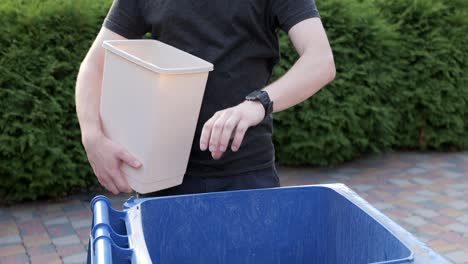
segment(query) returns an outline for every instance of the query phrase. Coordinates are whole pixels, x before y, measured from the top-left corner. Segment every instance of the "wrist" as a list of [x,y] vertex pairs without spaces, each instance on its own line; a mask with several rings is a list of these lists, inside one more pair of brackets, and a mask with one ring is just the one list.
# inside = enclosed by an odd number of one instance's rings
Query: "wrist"
[[92,127],[91,127],[84,129],[82,127],[81,132],[81,137],[83,145],[86,146],[92,144],[98,140],[100,140],[104,135],[104,134],[100,128]]
[[260,115],[260,113],[262,117],[265,116],[265,111],[264,106],[258,101],[254,101],[246,100],[242,103],[244,104]]
[[270,98],[267,91],[263,90],[256,90],[247,95],[245,98],[247,101],[251,101],[259,103],[263,108],[264,112],[263,119],[267,118],[273,111],[273,102]]

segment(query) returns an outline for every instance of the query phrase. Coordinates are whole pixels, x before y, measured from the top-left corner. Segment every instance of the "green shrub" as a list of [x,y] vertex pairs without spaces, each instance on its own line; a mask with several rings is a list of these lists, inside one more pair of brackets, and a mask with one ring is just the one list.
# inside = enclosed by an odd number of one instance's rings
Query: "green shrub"
[[377,0],[375,2],[384,16],[395,26],[399,34],[399,68],[403,70],[403,75],[394,88],[394,95],[389,98],[394,108],[399,110],[401,117],[397,126],[395,147],[402,148],[415,148],[443,150],[468,148],[468,29],[468,1],[462,0],[449,1],[443,0],[397,0],[393,1]]
[[1,115],[0,126],[1,135],[0,140],[0,197],[5,202],[48,196],[58,196],[93,182],[91,171],[81,145],[79,129],[75,112],[74,95],[74,85],[79,65],[96,34],[110,2],[88,0],[72,1],[49,0],[45,1],[27,1],[9,0],[0,2],[0,88]]
[[[279,162],[283,164],[304,164],[319,165],[334,164],[351,159],[364,152],[377,152],[389,148],[394,142],[394,133],[397,117],[396,111],[388,104],[387,98],[392,95],[401,71],[396,66],[397,35],[391,25],[379,15],[378,11],[370,2],[362,3],[351,0],[325,0],[318,2],[322,20],[326,29],[334,54],[337,73],[336,80],[310,99],[286,111],[275,114],[275,128],[274,137],[277,149],[276,155]],[[297,57],[295,50],[283,33],[281,40],[282,60],[273,77],[278,78],[293,64]]]

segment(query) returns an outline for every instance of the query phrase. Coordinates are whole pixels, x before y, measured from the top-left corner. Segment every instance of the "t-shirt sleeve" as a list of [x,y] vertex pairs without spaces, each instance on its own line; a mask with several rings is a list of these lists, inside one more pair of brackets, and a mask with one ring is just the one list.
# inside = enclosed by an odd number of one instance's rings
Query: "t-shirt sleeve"
[[276,23],[276,27],[279,27],[287,33],[293,26],[302,21],[306,19],[316,17],[320,17],[319,12],[317,8],[314,0],[273,0],[272,11],[273,18]]
[[114,0],[111,8],[107,16],[104,21],[103,26],[112,31],[126,38],[131,39],[136,39],[141,38],[147,32],[147,28],[137,0]]

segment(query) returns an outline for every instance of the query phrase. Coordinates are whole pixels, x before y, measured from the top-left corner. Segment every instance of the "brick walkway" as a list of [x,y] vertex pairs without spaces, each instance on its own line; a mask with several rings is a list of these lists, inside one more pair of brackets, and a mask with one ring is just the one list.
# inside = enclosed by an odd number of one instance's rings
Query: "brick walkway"
[[[468,152],[461,153],[441,154],[393,153],[351,162],[335,168],[280,168],[279,171],[283,185],[297,185],[341,182],[346,184],[379,209],[441,254],[456,263],[468,263]],[[0,208],[0,263],[83,263],[86,256],[85,249],[88,237],[90,224],[89,197],[83,195],[71,198],[58,203],[35,203],[23,204],[8,208]],[[114,207],[119,208],[125,197],[113,197]]]

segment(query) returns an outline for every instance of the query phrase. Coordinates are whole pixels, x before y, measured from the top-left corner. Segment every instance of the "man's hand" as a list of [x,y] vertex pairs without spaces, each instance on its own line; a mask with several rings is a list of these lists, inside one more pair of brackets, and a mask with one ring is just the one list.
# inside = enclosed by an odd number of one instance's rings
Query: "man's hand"
[[264,118],[265,112],[264,108],[260,102],[252,101],[245,101],[238,105],[215,113],[204,125],[200,140],[200,149],[203,151],[209,149],[214,159],[219,159],[229,146],[229,141],[233,138],[231,146],[232,151],[236,152],[240,147],[247,129],[250,127],[258,125]]
[[126,175],[120,169],[122,163],[126,163],[132,167],[137,168],[141,167],[141,163],[123,148],[112,141],[102,134],[99,134],[83,138],[83,142],[88,158],[96,176],[101,185],[116,195],[120,192],[130,193],[132,190],[126,179]]

